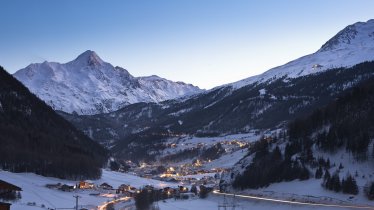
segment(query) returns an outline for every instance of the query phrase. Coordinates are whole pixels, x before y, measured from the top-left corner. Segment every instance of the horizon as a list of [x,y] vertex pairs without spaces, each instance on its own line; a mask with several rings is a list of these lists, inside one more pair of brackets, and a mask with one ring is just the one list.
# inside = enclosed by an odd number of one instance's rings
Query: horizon
[[101,3],[97,1],[68,1],[53,3],[43,0],[36,3],[20,0],[1,2],[2,6],[5,10],[0,16],[0,22],[6,32],[0,35],[0,44],[3,48],[0,52],[0,64],[11,74],[33,63],[50,62],[66,63],[74,59],[86,50],[93,50],[106,62],[125,68],[135,77],[155,75],[174,81],[180,81],[198,86],[204,89],[209,89],[260,74],[270,69],[311,53],[315,52],[326,42],[346,26],[359,22],[365,22],[372,18],[370,8],[374,7],[374,2],[364,0],[352,2],[348,1],[330,2],[318,1],[312,2],[300,2],[289,0],[285,3],[271,1],[271,3],[240,1],[233,2],[207,0],[203,2],[191,1],[172,2],[168,0],[132,2],[115,1],[108,3]]

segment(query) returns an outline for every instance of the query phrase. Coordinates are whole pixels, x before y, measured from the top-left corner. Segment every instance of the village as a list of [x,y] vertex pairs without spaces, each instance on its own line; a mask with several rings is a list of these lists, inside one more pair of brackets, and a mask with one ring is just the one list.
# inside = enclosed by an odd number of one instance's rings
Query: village
[[[76,196],[78,209],[111,209],[107,206],[114,205],[125,205],[134,207],[136,198],[144,191],[158,194],[156,200],[175,199],[198,199],[204,193],[217,189],[221,175],[228,170],[227,166],[232,164],[223,164],[221,163],[231,159],[235,161],[232,155],[241,157],[246,151],[251,142],[240,139],[226,139],[225,137],[217,138],[206,143],[200,141],[192,138],[179,137],[165,143],[166,148],[158,160],[153,162],[109,159],[107,168],[102,170],[106,178],[97,180],[85,180],[71,181],[59,180],[45,182],[40,186],[51,193],[71,197],[72,202]],[[7,210],[12,209],[11,204],[21,199],[22,189],[8,182],[6,191],[13,196],[10,200],[3,199],[0,210]],[[34,200],[38,199],[26,199],[30,200],[16,205],[24,205],[35,208],[50,209],[57,209],[63,205],[46,205],[47,201],[41,203]],[[92,207],[86,203],[98,203]],[[132,181],[131,179],[141,180],[143,181]],[[191,159],[191,151],[194,156]],[[97,202],[93,202],[96,198]]]

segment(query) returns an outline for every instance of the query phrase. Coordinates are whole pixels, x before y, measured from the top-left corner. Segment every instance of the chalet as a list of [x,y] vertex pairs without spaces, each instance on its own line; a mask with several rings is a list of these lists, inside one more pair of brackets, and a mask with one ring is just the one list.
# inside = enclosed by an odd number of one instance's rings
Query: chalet
[[78,185],[78,188],[81,189],[92,189],[94,188],[94,184],[89,182],[84,181],[80,181]]
[[121,194],[119,193],[123,194],[127,191],[131,190],[131,186],[129,185],[123,184],[119,186],[116,192],[117,194]]
[[129,197],[134,197],[137,192],[137,189],[136,188],[129,185],[123,184],[121,185],[120,185],[116,191],[117,194],[122,194]]
[[10,208],[11,204],[7,203],[0,202],[0,210],[10,210]]
[[[9,200],[15,200],[19,198],[20,198],[19,192],[23,190],[19,187],[7,182],[0,180],[0,199]],[[7,203],[0,202],[0,210],[10,210],[10,208],[11,204]]]
[[63,185],[60,183],[56,183],[58,184],[46,184],[46,187],[50,189],[58,189]]
[[312,69],[317,70],[315,69],[320,69],[324,66],[319,64],[314,64],[312,67]]
[[64,184],[60,186],[62,187],[59,188],[59,190],[67,192],[70,192],[74,190],[74,186],[71,186]]
[[178,186],[179,188],[179,192],[181,193],[185,193],[189,191],[187,187],[182,186]]
[[113,187],[110,185],[106,183],[102,183],[99,187],[100,189],[109,190],[113,190]]

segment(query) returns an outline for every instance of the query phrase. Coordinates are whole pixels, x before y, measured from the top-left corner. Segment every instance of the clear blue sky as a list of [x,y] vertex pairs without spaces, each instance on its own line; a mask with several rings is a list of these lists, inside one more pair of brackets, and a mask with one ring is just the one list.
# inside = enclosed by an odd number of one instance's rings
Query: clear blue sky
[[235,81],[261,73],[271,68],[315,51],[326,41],[347,25],[374,18],[374,0],[221,0],[63,0],[59,1],[45,0],[0,0],[0,64],[11,73],[32,63],[46,61],[68,62],[87,49],[94,50],[104,60],[127,69],[135,76],[142,76],[155,74],[176,81],[183,81],[207,88]]

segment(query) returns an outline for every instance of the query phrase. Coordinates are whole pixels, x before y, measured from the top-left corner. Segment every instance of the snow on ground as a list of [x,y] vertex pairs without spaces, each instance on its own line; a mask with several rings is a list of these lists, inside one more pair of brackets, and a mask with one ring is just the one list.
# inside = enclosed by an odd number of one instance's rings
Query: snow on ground
[[[212,137],[200,137],[188,136],[168,139],[164,144],[168,147],[163,150],[160,158],[172,154],[176,154],[184,150],[200,148],[200,149],[212,147],[220,142],[226,152],[220,157],[210,162],[203,162],[203,169],[208,170],[218,168],[231,168],[241,159],[247,154],[247,150],[245,144],[250,144],[254,142],[259,140],[263,136],[270,136],[275,133],[279,132],[279,130],[269,130],[261,131],[257,130],[253,130],[247,133],[228,135],[224,136]],[[192,162],[192,159],[186,159],[178,162],[168,163],[174,165],[180,165],[190,163]]]
[[315,178],[304,181],[300,181],[296,180],[295,181],[278,183],[272,184],[268,187],[255,190],[246,190],[238,194],[244,194],[261,196],[278,199],[295,200],[305,202],[331,203],[338,204],[350,204],[373,205],[373,202],[368,200],[363,194],[362,190],[361,188],[358,195],[352,195],[340,193],[336,193],[332,191],[327,190],[321,187],[322,179],[313,179]]
[[[271,69],[259,75],[254,76],[229,84],[222,86],[225,87],[230,86],[236,89],[238,89],[244,86],[258,82],[264,82],[272,80],[276,78],[280,78],[284,76],[288,78],[295,78],[328,70],[328,69],[340,67],[349,67],[362,62],[374,60],[374,44],[372,36],[374,24],[374,20],[370,20],[366,22],[359,22],[349,26],[337,34],[338,37],[334,37],[327,42],[329,43],[316,52],[302,57],[280,66]],[[353,35],[349,33],[356,33]]]
[[217,174],[215,173],[205,173],[201,174],[196,174],[192,175],[182,176],[182,178],[194,178],[199,180],[203,178],[204,177],[213,177]]
[[103,170],[102,178],[93,182],[96,184],[101,184],[104,182],[108,183],[108,184],[113,186],[115,188],[121,185],[122,184],[127,184],[135,187],[138,188],[142,187],[146,185],[151,185],[156,187],[163,188],[168,186],[172,187],[176,187],[179,185],[176,183],[172,183],[160,181],[152,179],[148,179],[128,174],[124,173]]
[[203,167],[206,169],[221,168],[230,168],[232,167],[241,159],[247,154],[247,149],[241,149],[232,153],[225,154],[223,155],[219,158],[210,162],[205,163]]
[[[251,143],[258,140],[264,132],[260,133],[260,132],[253,131],[248,133],[242,134],[238,134],[222,136],[214,137],[200,137],[188,136],[180,138],[172,138],[168,140],[165,144],[175,144],[175,147],[171,148],[168,148],[164,150],[164,154],[173,154],[179,151],[186,150],[184,149],[198,148],[203,146],[205,147],[209,147],[213,146],[218,143],[237,141],[249,143]],[[272,131],[266,131],[265,134],[269,134],[270,135]]]
[[[316,169],[311,169],[311,179],[303,181],[296,180],[289,182],[276,183],[272,184],[267,187],[254,190],[247,190],[237,193],[244,194],[260,195],[273,198],[284,199],[295,199],[300,201],[307,200],[317,202],[323,201],[324,202],[355,204],[363,204],[374,205],[374,203],[366,198],[364,194],[364,189],[365,185],[373,181],[374,181],[374,164],[370,161],[358,161],[344,149],[339,150],[332,154],[326,153],[316,149],[313,149],[315,158],[322,157],[330,159],[331,167],[329,170],[330,174],[339,173],[340,179],[345,178],[349,173],[355,177],[359,188],[359,195],[352,195],[344,194],[341,192],[337,193],[324,189],[321,185],[323,179],[317,179],[313,178]],[[368,150],[372,151],[373,144],[370,144]],[[340,162],[344,168],[339,169]],[[369,157],[373,155],[370,151],[369,153]]]
[[[12,173],[5,171],[0,171],[0,179],[18,186],[22,188],[21,194],[22,198],[11,206],[11,210],[25,210],[44,209],[40,207],[43,205],[47,208],[71,208],[76,205],[74,195],[80,195],[79,204],[90,209],[94,208],[100,204],[112,199],[112,198],[88,195],[96,191],[90,190],[78,190],[74,192],[65,192],[53,189],[49,189],[44,186],[47,184],[55,184],[59,183],[71,185],[75,185],[77,181],[64,180],[50,177],[45,177],[30,173]],[[103,170],[102,178],[98,180],[94,180],[93,183],[100,184],[106,182],[116,188],[122,184],[130,184],[130,185],[138,188],[149,184],[160,187],[171,186],[175,186],[175,183],[168,183],[150,179],[143,178],[123,173],[107,171]],[[28,203],[33,203],[34,201],[36,206],[29,206]]]
[[[208,198],[204,199],[175,200],[171,199],[165,201],[165,202],[161,201],[157,203],[159,204],[160,210],[195,210],[199,209],[210,210],[217,210],[219,204],[223,204],[223,197],[221,196],[210,195]],[[237,205],[235,209],[240,210],[291,210],[295,209],[300,210],[310,210],[325,209],[332,210],[341,209],[345,209],[347,208],[342,208],[326,207],[322,208],[319,206],[292,205],[263,201],[257,201],[237,198],[235,200],[236,205]],[[232,198],[227,198],[228,205],[233,203]],[[231,210],[231,207],[226,208]],[[222,206],[220,209],[224,209]]]

